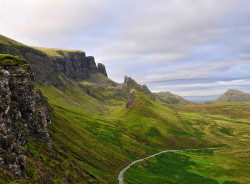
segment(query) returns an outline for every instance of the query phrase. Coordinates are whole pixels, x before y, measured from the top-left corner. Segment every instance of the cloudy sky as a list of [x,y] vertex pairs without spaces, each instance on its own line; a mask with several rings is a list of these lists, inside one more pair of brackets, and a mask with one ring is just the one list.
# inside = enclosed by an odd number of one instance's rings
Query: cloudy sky
[[194,100],[206,100],[217,96],[229,89],[238,89],[250,93],[250,0],[135,0],[33,0],[1,0],[0,34],[4,35],[28,45],[55,48],[77,49],[85,51],[87,55],[94,55],[97,61],[105,64],[110,78],[118,82],[122,82],[125,75],[131,76],[141,84],[146,84],[153,91],[169,91],[182,96],[188,96]]

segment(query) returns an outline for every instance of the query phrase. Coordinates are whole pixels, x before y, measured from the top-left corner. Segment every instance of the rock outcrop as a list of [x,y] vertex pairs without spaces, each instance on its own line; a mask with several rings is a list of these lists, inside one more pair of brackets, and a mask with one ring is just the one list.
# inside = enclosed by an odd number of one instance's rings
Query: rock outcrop
[[101,63],[98,63],[97,68],[98,68],[98,72],[99,72],[106,76],[107,77],[108,77],[105,66]]
[[11,172],[16,176],[20,176],[25,166],[25,146],[30,136],[38,139],[52,147],[52,143],[48,133],[47,126],[50,122],[50,109],[45,99],[42,95],[40,91],[36,90],[34,86],[34,74],[26,61],[10,55],[0,55],[0,167]]
[[135,96],[135,91],[133,90],[131,90],[127,101],[126,106],[127,109],[132,107],[134,103],[136,97]]
[[98,72],[98,71],[95,60],[93,56],[89,56],[85,59],[87,59],[87,63],[89,71],[94,73],[97,72]]
[[155,100],[156,98],[154,94],[150,91],[146,85],[141,85],[139,84],[133,79],[130,77],[126,76],[125,75],[124,80],[123,86],[126,88],[131,89],[135,89],[140,92],[142,92],[147,95],[148,95],[153,99]]

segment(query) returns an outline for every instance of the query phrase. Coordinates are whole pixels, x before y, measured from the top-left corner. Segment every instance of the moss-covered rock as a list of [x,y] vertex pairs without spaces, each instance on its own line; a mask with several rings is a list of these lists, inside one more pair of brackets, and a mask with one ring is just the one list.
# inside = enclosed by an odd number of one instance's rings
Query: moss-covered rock
[[23,59],[18,56],[14,56],[9,54],[0,54],[0,66],[12,66],[21,65],[26,66],[28,67],[29,65],[27,61]]

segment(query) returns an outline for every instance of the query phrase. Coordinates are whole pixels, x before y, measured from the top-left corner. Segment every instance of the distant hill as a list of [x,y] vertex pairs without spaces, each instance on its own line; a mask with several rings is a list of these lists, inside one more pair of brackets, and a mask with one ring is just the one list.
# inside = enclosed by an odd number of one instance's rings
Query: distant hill
[[155,93],[155,94],[159,100],[165,103],[170,104],[193,104],[193,102],[191,102],[177,95],[173,94],[169,92],[159,92]]
[[227,91],[218,98],[212,101],[209,101],[213,103],[224,102],[245,102],[250,101],[250,95],[249,93],[245,93],[241,91],[237,90],[230,89]]

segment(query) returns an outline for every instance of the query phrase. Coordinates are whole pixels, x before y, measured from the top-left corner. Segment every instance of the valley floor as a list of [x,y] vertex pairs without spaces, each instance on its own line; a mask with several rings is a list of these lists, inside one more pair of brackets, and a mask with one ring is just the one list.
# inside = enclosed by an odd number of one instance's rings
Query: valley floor
[[174,183],[183,184],[199,183],[206,184],[248,184],[250,181],[249,175],[250,171],[250,157],[249,159],[250,148],[246,148],[242,149],[231,149],[201,150],[170,152],[164,153],[152,158],[143,161],[132,166],[126,172],[124,178],[126,184],[150,184],[154,183],[161,184],[170,184]]
[[[197,131],[197,136],[221,146],[246,147],[241,149],[227,149],[205,150],[201,150],[170,152],[158,155],[154,157],[135,164],[124,173],[124,183],[127,184],[153,183],[170,184],[174,183],[183,184],[197,183],[212,184],[245,184],[250,183],[250,150],[249,146],[250,138],[250,124],[248,111],[249,107],[249,103],[221,103],[223,104],[203,105],[178,105],[174,107],[183,121],[194,127]],[[238,113],[234,113],[236,108]]]

